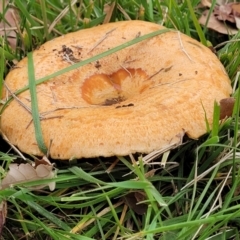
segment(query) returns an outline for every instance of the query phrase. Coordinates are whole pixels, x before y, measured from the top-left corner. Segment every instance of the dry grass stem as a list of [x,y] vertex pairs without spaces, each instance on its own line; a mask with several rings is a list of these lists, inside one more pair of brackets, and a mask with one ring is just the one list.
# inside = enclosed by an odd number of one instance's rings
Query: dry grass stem
[[106,173],[109,173],[107,174],[111,173],[111,172],[115,167],[119,161],[119,159],[117,159],[107,168]]
[[114,28],[112,29],[105,34],[101,39],[97,41],[95,45],[88,51],[88,54],[92,51],[98,46],[107,38],[109,34],[113,32],[116,28]]
[[111,19],[113,13],[114,7],[115,9],[116,2],[114,1],[113,0],[111,4],[105,4],[104,7],[104,13],[106,13],[106,15],[104,19],[103,24],[109,23]]
[[117,6],[118,10],[123,14],[126,20],[133,20],[131,18],[120,4],[118,2]]
[[183,43],[181,39],[181,35],[179,34],[181,34],[179,30],[178,32],[177,30],[178,38],[180,45],[181,49],[191,62],[195,62],[194,61],[187,52],[183,45]]
[[[125,217],[126,217],[126,215],[128,208],[127,204],[124,204],[124,205],[121,216],[119,222],[119,224],[123,225]],[[117,228],[113,237],[112,240],[116,240],[119,233],[120,228],[119,227],[118,225]]]
[[[226,183],[229,179],[229,177],[232,172],[232,166],[228,172],[228,174],[225,179],[221,182],[219,186],[221,185],[221,186],[217,195],[209,211],[204,215],[204,219],[205,218],[209,217],[211,213],[212,213],[218,209],[222,207],[221,195],[224,187],[225,187]],[[196,239],[199,233],[203,227],[205,225],[201,225],[196,232],[193,237],[192,240]],[[219,200],[219,205],[216,205],[216,204]]]
[[[181,190],[182,190],[191,186],[196,182],[200,180],[210,173],[211,171],[221,164],[227,160],[232,158],[233,156],[233,150],[230,150],[224,157],[215,164],[208,169],[204,172],[201,174],[197,176],[196,177],[196,178],[185,185]],[[236,152],[236,157],[240,158],[240,152]]]
[[32,114],[32,113],[31,109],[22,102],[10,89],[4,81],[4,85],[5,87],[13,98],[28,112],[31,114]]

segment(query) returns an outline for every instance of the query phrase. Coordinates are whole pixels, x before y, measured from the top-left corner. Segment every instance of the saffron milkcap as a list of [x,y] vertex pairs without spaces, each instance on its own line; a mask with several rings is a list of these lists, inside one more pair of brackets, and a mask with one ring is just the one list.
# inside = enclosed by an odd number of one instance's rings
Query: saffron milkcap
[[[196,139],[207,132],[206,119],[211,127],[213,115],[214,102],[229,97],[232,91],[229,79],[222,65],[216,56],[206,47],[197,41],[177,31],[169,31],[130,46],[100,59],[58,76],[38,85],[36,89],[43,137],[45,144],[49,149],[50,156],[55,159],[85,158],[101,156],[106,157],[116,155],[124,156],[134,152],[146,153],[166,147],[170,144],[178,141],[178,135],[184,131],[190,138]],[[33,52],[33,57],[36,79],[40,79],[78,62],[92,57],[141,36],[165,28],[157,24],[141,21],[123,21],[103,25],[70,33],[47,42]],[[31,114],[25,107],[31,108],[31,99],[29,89],[18,95],[18,99],[12,100],[2,113],[0,121],[0,128],[12,144],[17,146],[22,152],[37,155],[43,155],[37,144]],[[5,101],[10,95],[28,84],[28,59],[24,57],[6,77],[2,100]]]

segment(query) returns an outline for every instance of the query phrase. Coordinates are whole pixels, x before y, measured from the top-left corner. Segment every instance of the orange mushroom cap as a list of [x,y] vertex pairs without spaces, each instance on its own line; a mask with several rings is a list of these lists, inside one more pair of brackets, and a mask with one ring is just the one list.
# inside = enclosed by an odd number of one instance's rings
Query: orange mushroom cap
[[[214,102],[230,96],[232,90],[229,79],[222,65],[216,56],[206,47],[197,41],[176,31],[169,31],[130,46],[98,60],[53,78],[37,86],[37,92],[39,112],[42,117],[41,124],[44,141],[52,158],[59,159],[120,155],[122,156],[137,152],[146,153],[163,148],[177,141],[179,133],[185,131],[188,136],[195,139],[206,133],[206,118],[211,126]],[[122,21],[103,25],[70,33],[47,42],[33,52],[33,56],[36,80],[42,78],[78,62],[96,55],[141,36],[165,28],[157,24],[141,21]],[[0,124],[1,131],[5,134],[12,144],[16,145],[20,150],[29,154],[42,155],[36,141],[31,114],[23,106],[31,107],[31,98],[28,90],[18,95],[19,100],[14,99],[3,111]],[[5,82],[10,91],[5,88],[3,95],[3,101],[12,93],[28,85],[28,59],[24,58],[6,77]]]

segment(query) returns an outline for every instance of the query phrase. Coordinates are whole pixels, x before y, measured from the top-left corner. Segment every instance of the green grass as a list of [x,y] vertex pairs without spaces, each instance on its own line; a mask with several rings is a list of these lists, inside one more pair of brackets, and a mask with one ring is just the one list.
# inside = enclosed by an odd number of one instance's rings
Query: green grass
[[[214,123],[211,133],[196,141],[189,141],[177,149],[165,153],[152,162],[145,164],[145,157],[139,156],[116,157],[64,162],[56,161],[57,176],[54,180],[56,181],[56,189],[52,192],[47,189],[30,191],[31,186],[48,182],[49,180],[34,181],[0,190],[0,201],[7,201],[7,218],[2,234],[2,239],[111,239],[174,239],[178,240],[193,239],[239,239],[240,213],[240,198],[239,194],[240,174],[239,128],[238,130],[240,93],[239,87],[239,33],[218,50],[218,55],[225,67],[232,81],[236,103],[233,116],[223,123],[219,123],[219,108],[215,106]],[[104,4],[115,1],[77,1],[70,1],[50,0],[28,1],[14,0],[14,4],[19,9],[20,21],[18,36],[18,46],[15,50],[11,50],[7,43],[0,46],[0,91],[4,78],[15,61],[21,59],[33,50],[46,41],[62,34],[97,25],[104,21]],[[203,31],[196,21],[199,11],[197,7],[199,1],[155,0],[147,1],[133,0],[118,0],[110,17],[111,21],[131,19],[139,19],[161,23],[170,28],[177,29],[199,40],[206,45],[209,38],[209,31]],[[9,164],[14,161],[22,162],[35,160],[29,156],[25,158],[13,151],[9,151],[10,147],[0,138],[0,172],[2,179],[7,172]],[[130,192],[144,196],[139,200],[140,206],[134,206],[126,203],[126,198]],[[34,96],[35,86],[30,81],[29,87]],[[137,208],[145,210],[143,216],[137,213]],[[114,161],[118,161],[115,167],[111,167]],[[40,79],[39,83],[48,79]]]

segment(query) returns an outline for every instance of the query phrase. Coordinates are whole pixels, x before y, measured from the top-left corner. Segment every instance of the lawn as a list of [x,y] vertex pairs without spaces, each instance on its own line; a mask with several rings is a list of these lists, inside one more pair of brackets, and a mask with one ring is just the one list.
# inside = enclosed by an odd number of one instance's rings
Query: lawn
[[[199,7],[200,0],[121,0],[115,1],[89,0],[44,0],[32,1],[10,0],[0,19],[5,15],[9,8],[16,11],[15,19],[18,23],[15,35],[7,40],[2,37],[0,47],[0,92],[2,91],[4,79],[17,62],[27,55],[31,58],[31,52],[47,41],[67,33],[109,22],[138,19],[156,23],[181,32],[200,41],[204,45],[210,47],[216,54],[224,66],[231,80],[235,105],[231,116],[223,121],[219,119],[220,107],[216,104],[214,110],[213,125],[207,134],[196,140],[184,138],[182,144],[173,149],[163,149],[154,160],[149,161],[150,155],[139,154],[122,157],[117,156],[105,158],[101,157],[88,159],[72,159],[65,161],[50,159],[53,165],[49,171],[54,174],[54,179],[39,179],[28,180],[23,183],[15,182],[0,190],[0,231],[1,239],[45,239],[79,239],[83,240],[98,239],[159,239],[164,240],[217,239],[239,239],[240,217],[240,168],[239,131],[238,127],[240,90],[239,85],[239,38],[240,34],[230,35],[218,33],[199,24],[198,20],[204,9]],[[5,178],[12,163],[26,164],[30,165],[36,161],[36,157],[22,153],[2,136],[0,140],[0,177],[1,181]],[[216,1],[212,0],[210,5],[210,11],[213,11]],[[35,86],[29,86],[34,93]],[[37,188],[40,184],[46,187]],[[4,5],[4,0],[0,4]]]

